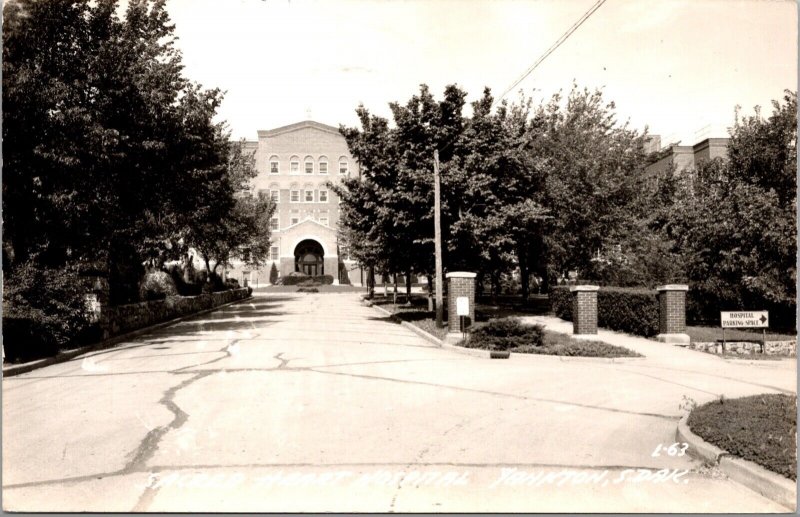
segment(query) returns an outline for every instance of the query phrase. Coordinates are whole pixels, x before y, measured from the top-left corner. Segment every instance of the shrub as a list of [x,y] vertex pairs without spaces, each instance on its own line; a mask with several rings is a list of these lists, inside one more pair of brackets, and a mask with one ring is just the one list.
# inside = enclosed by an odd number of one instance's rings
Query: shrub
[[549,294],[549,299],[553,310],[556,316],[567,321],[572,321],[572,310],[573,296],[568,287],[559,286],[557,287],[552,287]]
[[642,289],[632,289],[605,287],[598,292],[598,325],[602,327],[647,337],[655,336],[659,331],[659,303],[657,291]]
[[278,285],[296,285],[310,278],[309,276],[303,273],[299,272],[292,272],[278,279]]
[[174,282],[180,296],[196,296],[201,294],[202,284],[198,283],[186,283],[183,272],[177,265],[174,265],[169,268],[168,272]]
[[537,347],[542,345],[544,331],[540,325],[523,325],[518,318],[510,317],[508,318],[494,319],[474,331],[469,338],[468,347],[502,351],[508,350],[513,348],[530,346]]
[[297,292],[310,293],[317,293],[320,291],[315,287],[300,287],[297,291]]
[[[600,327],[627,332],[633,334],[648,337],[658,334],[659,330],[659,304],[657,292],[645,289],[618,288],[612,287],[601,287],[598,293],[598,323]],[[573,321],[572,313],[573,295],[566,286],[551,289],[549,296],[554,313],[559,317],[568,321]]]
[[327,275],[311,277],[302,273],[294,272],[279,279],[279,285],[300,285],[306,287],[324,285],[331,285],[333,282],[333,278],[331,275]]
[[7,359],[11,361],[28,360],[53,355],[60,349],[72,343],[79,343],[86,340],[91,328],[85,297],[89,289],[85,279],[81,278],[73,268],[48,269],[29,261],[4,272],[3,299],[3,318],[2,327],[4,348]]
[[163,299],[167,296],[173,296],[179,294],[176,285],[171,275],[164,271],[151,271],[146,273],[144,277],[139,284],[139,300],[146,301]]
[[270,270],[269,279],[270,284],[275,285],[278,281],[278,271],[276,266],[274,262],[273,262]]
[[230,289],[229,288],[218,274],[212,273],[206,280],[202,285],[202,293],[207,294],[222,291]]

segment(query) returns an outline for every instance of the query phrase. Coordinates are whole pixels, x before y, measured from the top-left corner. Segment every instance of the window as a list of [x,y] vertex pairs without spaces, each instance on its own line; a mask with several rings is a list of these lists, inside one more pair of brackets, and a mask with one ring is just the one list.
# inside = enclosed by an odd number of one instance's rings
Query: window
[[278,157],[274,155],[270,157],[269,164],[269,169],[271,174],[278,174],[279,172],[279,162]]
[[328,226],[328,217],[320,217],[319,219],[319,223],[323,225]]
[[308,156],[305,159],[305,167],[304,169],[306,174],[313,174],[314,170],[313,161],[312,157]]
[[258,199],[261,200],[262,200],[266,198],[268,194],[267,190],[263,189],[259,189],[257,193]]
[[328,165],[327,158],[323,156],[324,157],[320,157],[319,162],[319,174],[328,174]]
[[279,220],[278,216],[273,216],[270,222],[270,229],[274,231],[280,230],[279,229]]
[[298,174],[299,172],[299,157],[295,156],[292,156],[290,160],[290,173],[293,174]]
[[241,252],[243,262],[248,263],[250,262],[250,248],[243,248]]
[[340,175],[344,175],[348,174],[349,170],[348,162],[346,158],[342,157],[340,157],[339,162],[339,173]]
[[295,203],[300,201],[300,191],[298,190],[291,190],[290,195],[290,202],[291,202]]
[[276,246],[274,246],[270,248],[270,259],[276,262],[279,258],[279,248]]
[[271,200],[275,203],[279,203],[280,197],[280,191],[276,189],[272,189],[270,190],[270,194]]
[[291,214],[290,224],[293,225],[298,224],[299,222],[299,214],[295,213]]
[[325,203],[328,202],[328,191],[326,190],[319,190],[319,195],[318,193],[319,199],[317,200],[321,203]]
[[304,202],[314,202],[314,191],[312,190],[305,190],[304,193]]

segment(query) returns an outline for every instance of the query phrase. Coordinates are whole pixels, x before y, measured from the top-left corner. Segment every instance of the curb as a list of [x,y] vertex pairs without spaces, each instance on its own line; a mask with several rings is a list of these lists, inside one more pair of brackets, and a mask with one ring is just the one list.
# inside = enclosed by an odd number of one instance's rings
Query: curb
[[97,343],[59,353],[55,356],[17,365],[4,366],[2,370],[2,377],[11,377],[26,373],[55,364],[66,362],[76,357],[90,352],[108,349],[121,342],[155,330],[169,326],[190,318],[208,313],[230,305],[252,299],[253,295],[207,309],[162,322],[113,337]]
[[404,321],[395,315],[384,309],[363,298],[362,299],[366,306],[378,311],[387,316],[393,321],[409,329],[413,332],[440,348],[453,351],[458,353],[475,357],[485,358],[490,359],[491,354],[490,350],[473,349],[452,345],[445,342],[409,322]]
[[676,432],[676,438],[678,442],[689,443],[688,454],[701,459],[706,463],[716,466],[732,480],[789,509],[794,512],[796,508],[797,494],[797,487],[796,483],[753,462],[736,457],[725,451],[705,441],[690,430],[687,423],[689,414],[685,414],[680,420]]

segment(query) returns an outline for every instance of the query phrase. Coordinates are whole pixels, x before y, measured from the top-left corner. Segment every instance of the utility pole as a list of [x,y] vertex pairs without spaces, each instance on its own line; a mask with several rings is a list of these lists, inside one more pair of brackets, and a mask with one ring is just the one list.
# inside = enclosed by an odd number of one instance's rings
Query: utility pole
[[442,259],[441,230],[440,201],[440,182],[439,159],[438,148],[434,152],[434,184],[435,200],[434,213],[435,235],[435,281],[436,327],[441,328],[444,326],[443,321],[443,285],[442,276],[443,272]]

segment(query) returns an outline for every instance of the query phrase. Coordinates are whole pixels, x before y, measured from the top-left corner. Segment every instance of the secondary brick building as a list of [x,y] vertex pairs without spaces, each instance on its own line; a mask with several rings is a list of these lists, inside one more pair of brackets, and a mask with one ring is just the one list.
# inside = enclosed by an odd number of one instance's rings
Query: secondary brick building
[[659,176],[673,167],[676,174],[682,173],[699,165],[702,161],[706,161],[716,158],[727,158],[727,146],[730,138],[707,138],[691,146],[672,145],[661,151],[660,146],[660,139],[651,139],[648,150],[652,152],[659,152],[663,154],[658,161],[654,162],[646,168],[646,175],[654,177]]
[[267,283],[271,266],[275,263],[281,276],[297,271],[315,276],[324,274],[333,276],[336,282],[348,282],[361,285],[362,273],[354,261],[348,259],[337,238],[337,226],[339,214],[338,198],[326,183],[337,183],[346,178],[359,175],[359,166],[349,153],[345,139],[339,132],[338,128],[312,121],[305,121],[273,129],[258,131],[258,140],[246,142],[246,150],[254,152],[258,174],[252,183],[251,195],[270,196],[278,206],[271,222],[272,240],[269,261],[260,268],[252,268],[240,262],[227,270],[227,276],[251,283]]

